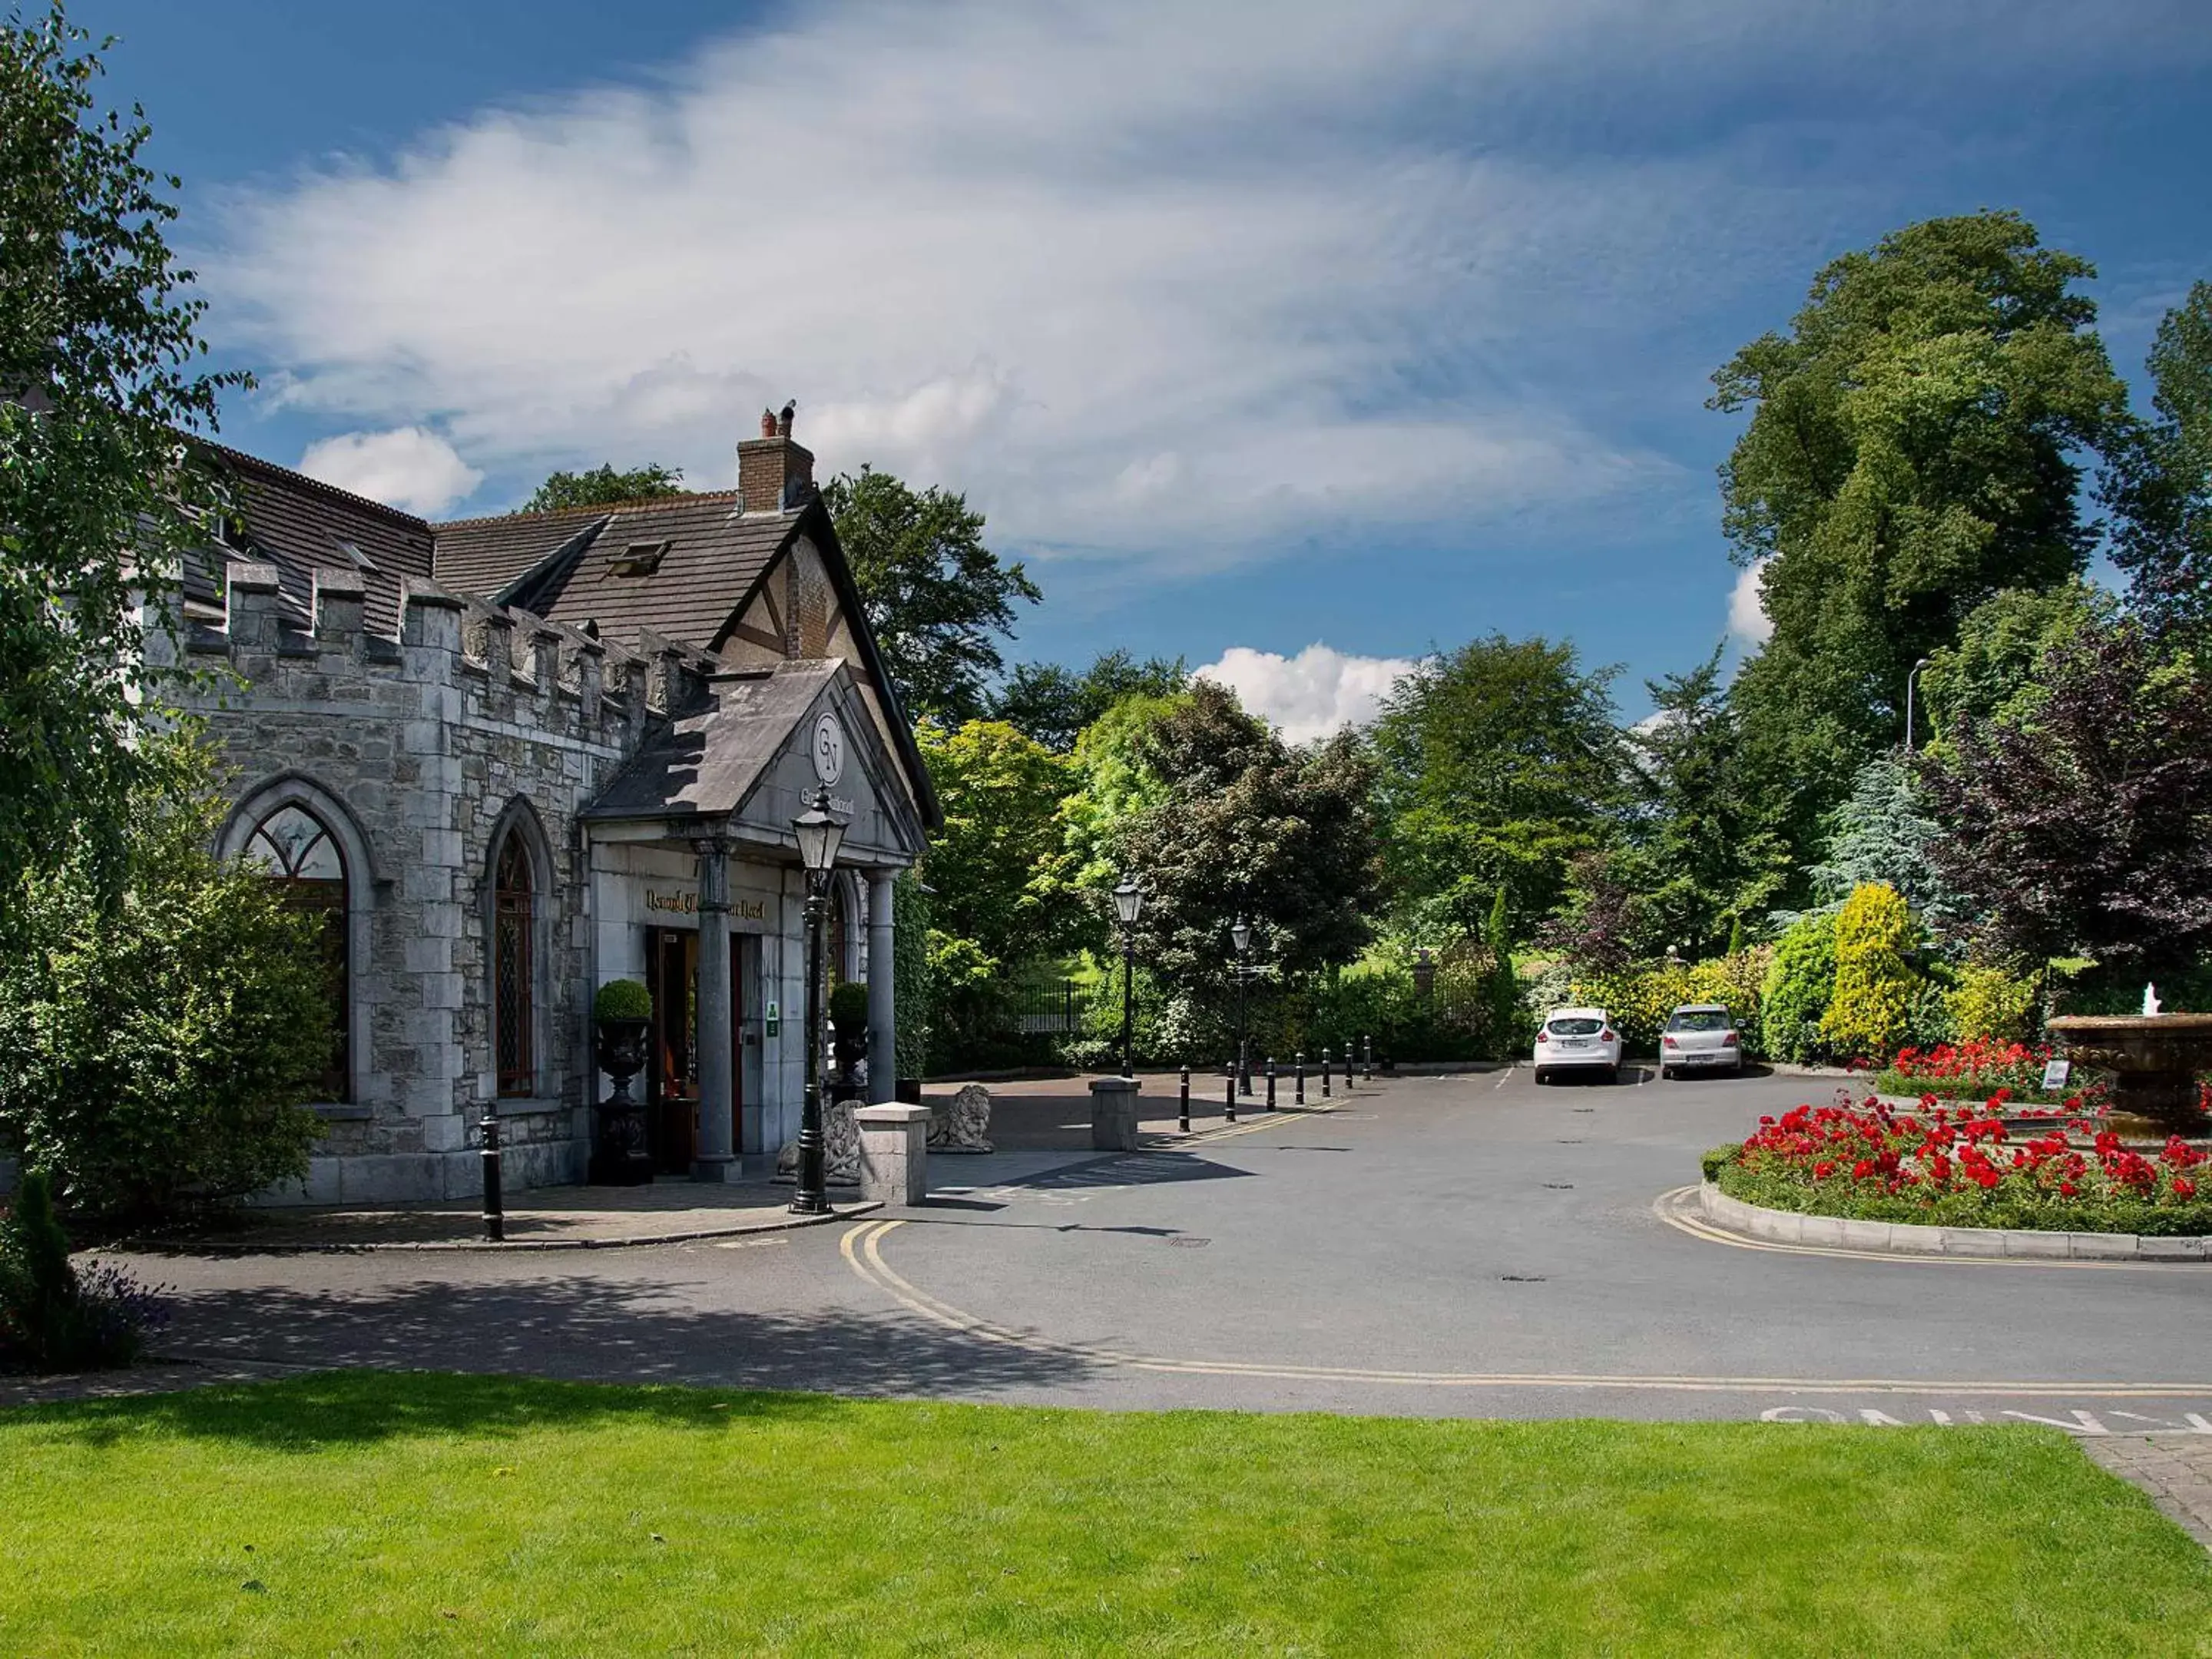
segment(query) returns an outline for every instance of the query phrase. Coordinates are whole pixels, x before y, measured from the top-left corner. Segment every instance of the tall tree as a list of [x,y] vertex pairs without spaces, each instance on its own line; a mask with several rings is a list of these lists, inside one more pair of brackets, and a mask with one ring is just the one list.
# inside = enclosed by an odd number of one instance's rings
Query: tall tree
[[1126,793],[1133,807],[1108,828],[1111,867],[1136,876],[1151,892],[1139,924],[1139,957],[1159,980],[1200,1001],[1222,1005],[1230,987],[1228,928],[1240,914],[1255,926],[1255,959],[1286,974],[1301,974],[1352,960],[1370,938],[1366,915],[1376,891],[1376,830],[1370,804],[1372,770],[1355,737],[1347,732],[1307,749],[1289,748],[1267,723],[1246,713],[1229,689],[1200,680],[1182,696],[1157,704],[1136,732],[1140,763],[1150,785]]
[[1171,696],[1185,690],[1191,677],[1185,659],[1155,657],[1139,661],[1126,650],[1118,648],[1098,654],[1087,669],[1079,671],[1057,664],[1017,665],[994,699],[994,718],[1010,723],[1051,749],[1062,752],[1073,751],[1081,733],[1123,699],[1133,696]]
[[1904,678],[1915,660],[1950,641],[1966,615],[2001,587],[2048,588],[2083,569],[2094,537],[2078,513],[2079,454],[2105,444],[2124,409],[2124,392],[2094,330],[2094,304],[2073,290],[2094,270],[2081,258],[2041,246],[2033,228],[2014,212],[1986,212],[1913,224],[1824,267],[1787,335],[1770,333],[1747,344],[1715,375],[1714,408],[1752,415],[1722,472],[1725,529],[1737,562],[1757,568],[1773,636],[1740,673],[1734,690],[1759,771],[1790,796],[1792,839],[1804,850],[1862,761],[1901,735]]
[[926,719],[916,728],[916,740],[945,811],[945,823],[924,860],[923,874],[932,891],[932,923],[940,933],[972,940],[995,963],[1010,965],[1033,955],[1066,950],[1085,941],[1091,916],[1069,884],[1075,861],[1064,849],[1060,815],[1062,800],[1077,788],[1079,776],[1073,763],[1004,722],[974,721],[950,730]]
[[2161,418],[2154,422],[2130,422],[2116,446],[2100,494],[2118,520],[2113,560],[2131,576],[2131,598],[2138,609],[2158,624],[2212,625],[2212,283],[2197,282],[2182,305],[2166,314],[2147,362],[2154,383],[2154,404]]
[[204,544],[224,504],[219,481],[182,435],[216,428],[218,394],[246,377],[199,371],[201,301],[164,240],[179,181],[155,175],[139,158],[151,131],[135,108],[128,120],[96,105],[100,59],[57,6],[39,20],[0,19],[0,950],[21,915],[18,876],[88,856],[102,878],[93,887],[109,903],[119,897],[131,789],[141,769],[135,711],[166,679],[132,592],[137,581],[164,593],[190,550]]
[[609,505],[684,495],[681,471],[652,462],[623,471],[609,463],[581,472],[557,471],[551,473],[517,512],[535,513]]
[[835,477],[823,491],[885,663],[910,715],[929,714],[954,726],[983,714],[987,685],[1004,670],[997,637],[1013,635],[1016,599],[1036,604],[1042,596],[1019,561],[1004,565],[983,541],[984,516],[968,508],[963,496],[933,487],[918,493],[894,476],[864,466],[859,473]]
[[1442,923],[1469,936],[1479,934],[1498,885],[1508,887],[1516,915],[1541,916],[1559,900],[1570,860],[1609,835],[1611,816],[1624,804],[1624,754],[1608,687],[1617,669],[1583,670],[1572,644],[1493,635],[1424,662],[1396,683],[1373,730],[1378,794],[1387,827],[1386,863],[1395,902],[1402,909],[1442,907]]
[[1916,744],[1942,740],[1963,721],[1984,722],[2038,692],[2042,659],[2050,649],[2087,629],[2111,624],[2118,607],[2112,594],[2082,578],[2045,590],[2006,588],[1976,607],[1965,619],[1954,642],[1932,653],[1918,682],[1923,714],[1916,734]]
[[1628,735],[1642,807],[1635,827],[1638,850],[1650,873],[1647,904],[1654,925],[1692,957],[1723,949],[1736,918],[1761,915],[1774,903],[1788,877],[1788,848],[1771,823],[1765,794],[1747,775],[1738,716],[1722,678],[1722,651],[1718,649],[1691,672],[1645,682],[1656,712]]
[[2043,660],[2041,696],[2014,712],[1985,722],[1967,721],[1925,767],[1929,793],[1944,831],[1928,844],[1928,856],[1943,879],[1988,919],[1989,942],[2002,951],[2038,958],[2081,952],[2119,970],[2161,972],[2193,963],[2212,946],[2212,682],[2194,654],[2172,649],[2133,621],[2086,630],[2057,645]]

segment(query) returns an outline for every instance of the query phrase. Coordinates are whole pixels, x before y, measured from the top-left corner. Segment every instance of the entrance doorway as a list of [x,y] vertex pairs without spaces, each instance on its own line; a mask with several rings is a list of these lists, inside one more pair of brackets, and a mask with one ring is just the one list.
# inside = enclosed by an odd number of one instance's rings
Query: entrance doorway
[[[647,983],[653,1003],[652,1059],[647,1078],[647,1146],[658,1172],[674,1175],[689,1173],[699,1140],[701,1102],[697,1046],[699,1016],[697,975],[700,937],[695,930],[647,929]],[[741,1010],[745,1006],[738,937],[731,939],[732,1129],[741,1120],[744,1084]]]

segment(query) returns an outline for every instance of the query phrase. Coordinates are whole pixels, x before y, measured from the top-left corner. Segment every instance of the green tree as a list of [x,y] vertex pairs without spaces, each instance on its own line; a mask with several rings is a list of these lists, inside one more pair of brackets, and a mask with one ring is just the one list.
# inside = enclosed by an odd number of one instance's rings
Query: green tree
[[1967,614],[1953,644],[1934,651],[1917,683],[1925,714],[1915,739],[1940,741],[1966,721],[1981,722],[2020,713],[2039,695],[2042,659],[2052,647],[2116,619],[2118,607],[2110,593],[2079,578],[2042,591],[2007,587]]
[[918,493],[895,477],[864,466],[857,475],[840,475],[822,491],[884,661],[910,715],[928,715],[952,726],[981,716],[987,707],[986,686],[1005,669],[996,637],[1013,634],[1016,600],[1037,603],[1042,595],[1018,561],[1005,565],[983,542],[984,516],[968,508],[964,496],[934,487]]
[[1929,851],[1942,831],[1913,766],[1893,754],[1869,762],[1856,776],[1850,793],[1831,819],[1832,829],[1823,858],[1808,871],[1816,896],[1837,905],[1872,884],[1896,891],[1954,954],[1963,951],[1972,916],[1968,906],[1946,882]]
[[977,720],[949,730],[926,719],[916,728],[916,739],[945,811],[945,826],[933,840],[921,868],[931,890],[932,925],[943,935],[970,940],[993,962],[1009,965],[1038,955],[1064,951],[1088,941],[1091,916],[1070,884],[1076,862],[1064,845],[1060,808],[1080,781],[1073,764],[1004,722]]
[[1720,950],[1738,915],[1761,913],[1771,906],[1788,879],[1788,848],[1772,823],[1770,797],[1747,775],[1738,717],[1721,678],[1722,651],[1718,648],[1696,669],[1646,683],[1656,713],[1628,734],[1641,809],[1633,821],[1634,839],[1648,872],[1645,902],[1651,924],[1693,959]]
[[2131,598],[2139,611],[2159,623],[2179,623],[2199,628],[2212,624],[2212,283],[2198,281],[2182,305],[2165,315],[2148,360],[2158,422],[2130,422],[2116,445],[2100,494],[2118,520],[2113,560],[2131,575]]
[[1190,681],[1186,659],[1154,657],[1139,661],[1126,650],[1116,649],[1099,654],[1087,669],[1078,671],[1056,664],[1018,665],[994,698],[993,718],[1012,724],[1048,747],[1064,753],[1073,750],[1082,732],[1120,702],[1131,696],[1168,696],[1182,691]]
[[1292,749],[1264,721],[1247,714],[1227,688],[1201,680],[1180,697],[1163,701],[1136,730],[1137,762],[1146,785],[1125,792],[1129,809],[1105,821],[1103,868],[1136,875],[1151,894],[1138,927],[1138,957],[1153,975],[1194,1006],[1218,1012],[1231,999],[1229,926],[1240,915],[1254,926],[1254,961],[1284,980],[1352,960],[1371,937],[1366,915],[1377,892],[1376,836],[1370,804],[1372,766],[1350,732],[1305,749]]
[[155,175],[139,159],[151,131],[139,113],[101,112],[94,97],[101,62],[58,5],[39,20],[0,19],[0,951],[21,918],[19,872],[52,870],[67,860],[96,877],[87,901],[109,909],[118,894],[129,802],[140,772],[136,708],[169,679],[160,643],[173,617],[143,622],[133,584],[151,576],[158,591],[175,578],[186,550],[204,545],[225,503],[218,477],[182,434],[214,431],[221,390],[249,383],[243,374],[199,373],[201,301],[191,296],[193,273],[177,265],[164,239],[179,181]]
[[320,1121],[301,1107],[326,1066],[331,1039],[326,969],[316,919],[293,911],[260,871],[217,861],[209,851],[222,813],[207,751],[185,737],[149,743],[127,832],[121,912],[111,921],[91,903],[96,878],[87,858],[24,881],[27,948],[0,963],[0,1139],[20,1148],[25,1165],[47,1172],[63,1204],[78,1213],[141,1218],[238,1198],[282,1179],[302,1177]]
[[2083,569],[2094,538],[2078,509],[2081,453],[2106,444],[2124,411],[2124,392],[2093,328],[2094,304],[2073,289],[2094,271],[2082,258],[2041,246],[2033,228],[2014,212],[1986,212],[1913,224],[1824,267],[1787,335],[1769,333],[1747,345],[1715,375],[1714,408],[1752,415],[1722,472],[1725,530],[1738,562],[1757,568],[1773,635],[1734,684],[1754,765],[1787,801],[1793,844],[1807,848],[1859,763],[1901,735],[1905,677],[1915,660],[1951,642],[1966,614],[2002,587],[2050,588]]
[[1516,914],[1542,916],[1559,901],[1571,860],[1604,841],[1624,799],[1624,752],[1609,690],[1614,668],[1583,672],[1571,643],[1492,635],[1423,662],[1395,684],[1372,731],[1377,797],[1386,826],[1385,861],[1392,901],[1402,913],[1428,915],[1462,934],[1477,934],[1498,885],[1508,887]]
[[536,513],[617,504],[683,495],[682,471],[651,462],[623,471],[608,463],[582,472],[552,471],[517,513]]

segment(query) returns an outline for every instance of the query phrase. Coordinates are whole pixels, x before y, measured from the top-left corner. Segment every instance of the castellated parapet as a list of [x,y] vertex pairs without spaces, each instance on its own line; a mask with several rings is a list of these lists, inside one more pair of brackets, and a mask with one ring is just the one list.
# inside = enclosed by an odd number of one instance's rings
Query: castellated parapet
[[[503,1127],[509,1185],[532,1186],[581,1180],[589,1141],[591,893],[577,815],[646,738],[649,727],[699,692],[711,658],[651,635],[633,648],[417,580],[404,585],[397,638],[368,631],[366,584],[355,570],[316,570],[309,615],[285,599],[275,566],[234,562],[225,572],[221,626],[196,625],[185,641],[186,665],[218,671],[191,699],[232,768],[234,810],[218,850],[234,855],[270,814],[291,803],[324,821],[346,860],[349,1030],[345,1097],[317,1104],[329,1127],[299,1201],[348,1202],[461,1197],[478,1189],[477,1121],[495,1097]],[[496,848],[519,835],[532,863],[532,1079],[526,1093],[499,1088],[490,964]]]

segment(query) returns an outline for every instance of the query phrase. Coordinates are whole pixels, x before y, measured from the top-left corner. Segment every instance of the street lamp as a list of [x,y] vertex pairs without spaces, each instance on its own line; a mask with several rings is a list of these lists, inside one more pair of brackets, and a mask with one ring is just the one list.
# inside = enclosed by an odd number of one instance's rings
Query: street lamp
[[1143,889],[1133,877],[1126,878],[1113,890],[1113,902],[1123,933],[1124,989],[1121,1040],[1122,1059],[1121,1075],[1126,1079],[1133,1079],[1133,928],[1140,915],[1145,896]]
[[1914,745],[1914,697],[1915,680],[1931,663],[1930,658],[1922,657],[1917,660],[1908,672],[1905,686],[1905,746],[1908,754],[1912,751]]
[[1246,989],[1250,973],[1246,961],[1251,940],[1252,927],[1242,915],[1238,915],[1229,929],[1237,959],[1235,971],[1237,985],[1237,1045],[1236,1066],[1238,1091],[1247,1097],[1251,1093],[1246,1012]]
[[789,1210],[800,1214],[826,1214],[830,1208],[826,1189],[825,1144],[821,1108],[821,1066],[823,1012],[821,985],[823,971],[823,935],[829,884],[846,825],[830,812],[830,798],[826,787],[817,789],[806,811],[793,820],[793,826],[805,873],[806,894],[805,914],[807,931],[807,976],[805,1030],[806,1047],[802,1121],[798,1143],[797,1186]]

